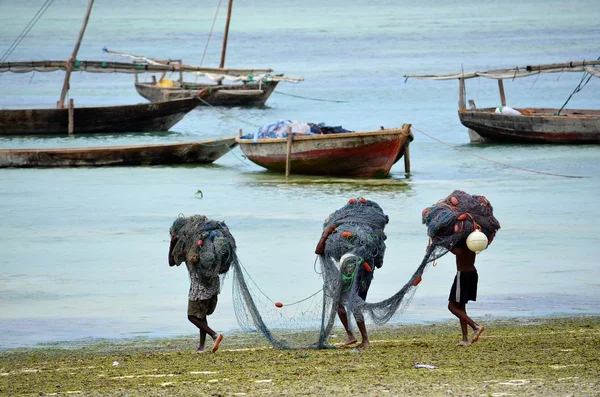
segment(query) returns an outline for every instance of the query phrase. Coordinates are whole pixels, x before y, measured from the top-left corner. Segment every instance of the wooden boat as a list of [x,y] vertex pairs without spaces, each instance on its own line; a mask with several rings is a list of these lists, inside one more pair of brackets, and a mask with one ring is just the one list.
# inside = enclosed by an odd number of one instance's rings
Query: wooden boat
[[382,129],[378,131],[304,135],[300,134],[287,134],[287,138],[265,138],[257,140],[242,138],[241,134],[236,140],[245,156],[256,164],[272,171],[298,174],[371,178],[384,178],[388,176],[393,165],[404,156],[405,160],[405,170],[408,174],[410,170],[408,145],[414,138],[410,129],[410,124],[404,124],[401,129]]
[[0,109],[0,135],[19,135],[70,134],[115,133],[148,132],[167,131],[184,117],[188,113],[200,104],[200,100],[196,98],[179,99],[180,100],[117,106],[65,108],[49,108],[39,109],[35,108],[21,109]]
[[[224,69],[227,45],[233,0],[229,0],[219,68],[222,72],[214,71],[201,72],[202,67],[197,67],[196,76],[205,76],[215,83],[203,83],[184,81],[183,70],[190,65],[183,64],[181,60],[174,60],[162,61],[145,57],[117,52],[104,49],[105,53],[122,56],[156,64],[175,65],[181,69],[178,81],[173,81],[165,78],[166,74],[164,72],[157,83],[155,75],[151,82],[140,82],[136,74],[135,88],[141,96],[153,102],[170,100],[197,96],[199,92],[207,88],[211,89],[211,94],[206,100],[202,101],[203,105],[230,107],[237,106],[263,106],[279,83],[283,81],[297,83],[304,79],[285,77],[281,74],[272,75],[273,69]],[[225,80],[235,82],[224,84]]]
[[538,108],[515,108],[521,114],[509,114],[501,113],[501,108],[477,108],[473,100],[469,100],[470,108],[466,109],[465,98],[465,80],[478,77],[497,79],[502,107],[506,106],[503,79],[511,79],[536,75],[543,73],[584,72],[589,73],[589,77],[600,77],[600,60],[587,60],[578,62],[558,63],[503,69],[497,69],[478,72],[462,73],[447,75],[404,75],[413,78],[440,80],[459,79],[459,110],[458,115],[462,124],[468,128],[470,142],[544,143],[567,144],[600,144],[600,110],[590,109]]
[[530,108],[526,109],[516,108],[523,115],[515,115],[495,113],[495,108],[475,108],[459,112],[459,118],[462,124],[475,133],[471,140],[477,142],[546,143],[573,144],[600,144],[600,110],[580,109],[569,109],[561,111],[560,115],[556,115],[559,109],[549,108]]
[[176,86],[170,87],[159,87],[157,82],[135,82],[135,87],[138,93],[143,97],[153,102],[166,101],[183,98],[188,98],[196,96],[203,90],[209,89],[209,95],[206,100],[202,101],[201,105],[220,106],[224,107],[245,106],[263,106],[280,81],[268,80],[268,81],[256,83],[230,84],[195,83],[182,81],[178,82]]
[[0,168],[13,167],[23,168],[40,167],[77,167],[110,166],[193,164],[205,164],[214,162],[232,149],[237,145],[235,136],[221,139],[179,143],[115,146],[87,147],[61,148],[13,149],[0,149]]
[[[209,96],[208,90],[198,94],[199,98],[192,97],[175,101],[163,101],[150,104],[143,104],[97,107],[75,107],[72,98],[66,106],[65,101],[69,88],[70,75],[74,71],[89,71],[94,68],[98,71],[113,72],[121,72],[120,66],[110,70],[105,62],[97,62],[95,67],[91,61],[88,69],[87,63],[75,60],[89,19],[94,0],[89,0],[84,22],[71,57],[68,61],[59,62],[55,61],[15,62],[0,64],[0,72],[10,71],[14,72],[33,71],[48,71],[65,70],[65,75],[62,91],[56,108],[0,109],[0,135],[20,135],[92,133],[119,133],[167,131],[201,103],[202,98]],[[138,72],[135,65],[128,65],[130,68],[124,68],[125,72]],[[148,70],[147,66],[139,70]]]

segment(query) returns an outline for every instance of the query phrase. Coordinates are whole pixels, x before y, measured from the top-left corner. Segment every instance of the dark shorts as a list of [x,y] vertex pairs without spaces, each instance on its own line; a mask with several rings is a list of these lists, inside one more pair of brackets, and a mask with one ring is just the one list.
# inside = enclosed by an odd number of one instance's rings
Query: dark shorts
[[217,304],[218,299],[218,295],[214,294],[211,298],[203,300],[194,301],[190,300],[188,302],[188,315],[194,316],[199,318],[203,320],[206,319],[206,316],[210,315],[215,311]]
[[458,303],[466,303],[469,301],[476,301],[477,292],[478,276],[477,271],[471,271],[469,272],[458,272],[454,279],[454,281],[450,291],[449,300]]

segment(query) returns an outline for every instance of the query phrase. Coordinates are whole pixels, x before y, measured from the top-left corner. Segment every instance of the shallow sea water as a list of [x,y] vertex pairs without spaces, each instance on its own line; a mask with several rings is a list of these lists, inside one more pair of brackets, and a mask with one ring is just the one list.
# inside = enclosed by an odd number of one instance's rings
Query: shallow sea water
[[[335,178],[281,177],[250,163],[237,148],[211,165],[61,169],[0,169],[0,348],[32,346],[42,342],[190,335],[196,332],[185,316],[188,282],[186,269],[167,267],[168,229],[178,214],[202,214],[226,222],[235,236],[242,264],[268,295],[285,303],[300,300],[318,290],[320,280],[313,270],[315,248],[324,218],[351,198],[361,196],[378,202],[390,217],[385,264],[376,274],[368,298],[373,301],[389,297],[406,282],[423,257],[427,238],[420,211],[457,189],[488,197],[502,226],[492,246],[477,257],[480,280],[478,300],[468,310],[476,319],[600,313],[599,249],[594,224],[600,213],[596,200],[600,191],[600,146],[469,145],[467,132],[457,119],[458,82],[404,80],[403,74],[443,73],[597,58],[600,9],[590,0],[574,8],[557,1],[504,2],[499,4],[373,1],[282,4],[263,1],[234,5],[226,65],[233,67],[266,67],[306,80],[298,84],[280,84],[264,108],[196,108],[168,133],[61,137],[0,137],[0,148],[108,145],[209,139],[232,135],[281,119],[322,122],[355,130],[367,130],[412,123],[415,139],[411,146],[411,175],[405,176],[402,161],[393,166],[391,178],[379,184],[343,183]],[[159,58],[183,58],[186,63],[200,63],[217,5],[186,1],[169,6],[154,0],[141,3],[109,0],[96,3],[78,59],[120,60],[102,53],[102,47]],[[7,61],[69,58],[86,8],[80,2],[56,0]],[[455,270],[452,256],[445,256],[429,268],[401,322],[426,323],[453,319],[445,304]],[[561,107],[582,78],[573,72],[504,82],[509,107]],[[13,74],[0,74],[0,107],[52,107],[59,98],[63,75],[59,73]],[[144,100],[135,93],[132,75],[74,74],[70,94],[80,106],[138,103]],[[7,50],[44,2],[0,1],[0,54]],[[229,279],[222,290],[217,311],[209,320],[215,329],[226,332],[237,329]],[[467,81],[467,96],[481,106],[498,106],[497,85],[492,81]],[[572,108],[600,108],[599,79],[594,79],[568,102]],[[220,13],[204,65],[218,64],[224,9]]]

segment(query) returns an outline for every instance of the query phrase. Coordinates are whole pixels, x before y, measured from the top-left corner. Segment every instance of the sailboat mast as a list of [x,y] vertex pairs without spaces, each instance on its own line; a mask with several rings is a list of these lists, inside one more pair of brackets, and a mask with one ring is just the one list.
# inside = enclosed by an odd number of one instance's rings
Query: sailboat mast
[[219,68],[224,68],[226,54],[226,50],[228,38],[229,28],[231,16],[232,8],[232,4],[233,0],[229,0],[228,6],[228,10],[226,23],[224,35],[222,48],[221,59]]
[[67,61],[65,78],[60,98],[57,105],[58,108],[65,108],[64,103],[67,93],[69,89],[69,81],[73,66],[73,63],[75,60],[85,32],[89,19],[94,0],[89,0],[88,5],[83,24],[79,33],[78,39],[73,51],[71,58]]

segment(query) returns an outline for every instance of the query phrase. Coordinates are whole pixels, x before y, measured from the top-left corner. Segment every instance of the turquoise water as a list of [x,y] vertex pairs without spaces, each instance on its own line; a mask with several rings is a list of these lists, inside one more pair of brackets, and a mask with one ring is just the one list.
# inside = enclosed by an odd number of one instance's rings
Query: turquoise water
[[[178,214],[203,214],[226,222],[235,236],[242,263],[262,289],[275,300],[292,303],[317,291],[320,279],[313,271],[314,251],[324,218],[353,197],[364,196],[379,203],[390,218],[385,264],[376,274],[368,297],[374,301],[390,296],[406,282],[423,257],[428,238],[420,221],[421,210],[457,189],[488,197],[502,226],[492,246],[477,257],[480,280],[478,301],[470,305],[470,314],[479,319],[513,316],[546,316],[558,314],[598,314],[600,310],[599,241],[594,228],[600,213],[596,200],[600,191],[600,146],[469,145],[466,130],[457,119],[458,83],[403,79],[404,74],[453,72],[597,58],[600,10],[595,1],[580,1],[576,8],[557,1],[507,1],[502,4],[376,1],[283,3],[260,1],[235,5],[226,65],[233,67],[266,67],[306,80],[298,84],[281,84],[263,109],[196,109],[167,133],[95,137],[0,138],[1,148],[77,146],[182,141],[230,136],[282,118],[327,123],[361,131],[412,123],[415,140],[411,146],[411,176],[405,177],[402,161],[394,166],[389,183],[376,186],[294,176],[287,183],[281,175],[269,173],[245,159],[238,147],[210,166],[0,170],[0,347],[33,346],[37,343],[105,338],[164,337],[195,334],[195,328],[186,321],[187,271],[167,266],[168,228]],[[83,59],[120,60],[101,53],[102,47],[159,58],[183,58],[186,63],[200,63],[216,6],[190,0],[167,6],[162,1],[126,2],[107,0],[96,3],[78,58]],[[67,59],[70,55],[86,8],[83,2],[56,0],[8,60]],[[424,323],[453,319],[445,304],[455,268],[449,255],[428,270],[401,322]],[[60,94],[62,73],[8,74],[0,74],[0,107],[53,107]],[[580,74],[560,74],[504,82],[509,107],[560,107],[579,83]],[[143,102],[134,89],[132,75],[74,74],[70,94],[79,107]],[[8,48],[44,2],[7,0],[0,2],[0,54]],[[210,319],[215,329],[226,332],[236,329],[230,282],[226,281],[216,314]],[[480,106],[498,106],[497,85],[492,81],[470,80],[466,92]],[[599,79],[594,79],[568,103],[573,108],[600,108]],[[218,64],[223,18],[218,19],[204,65]]]

